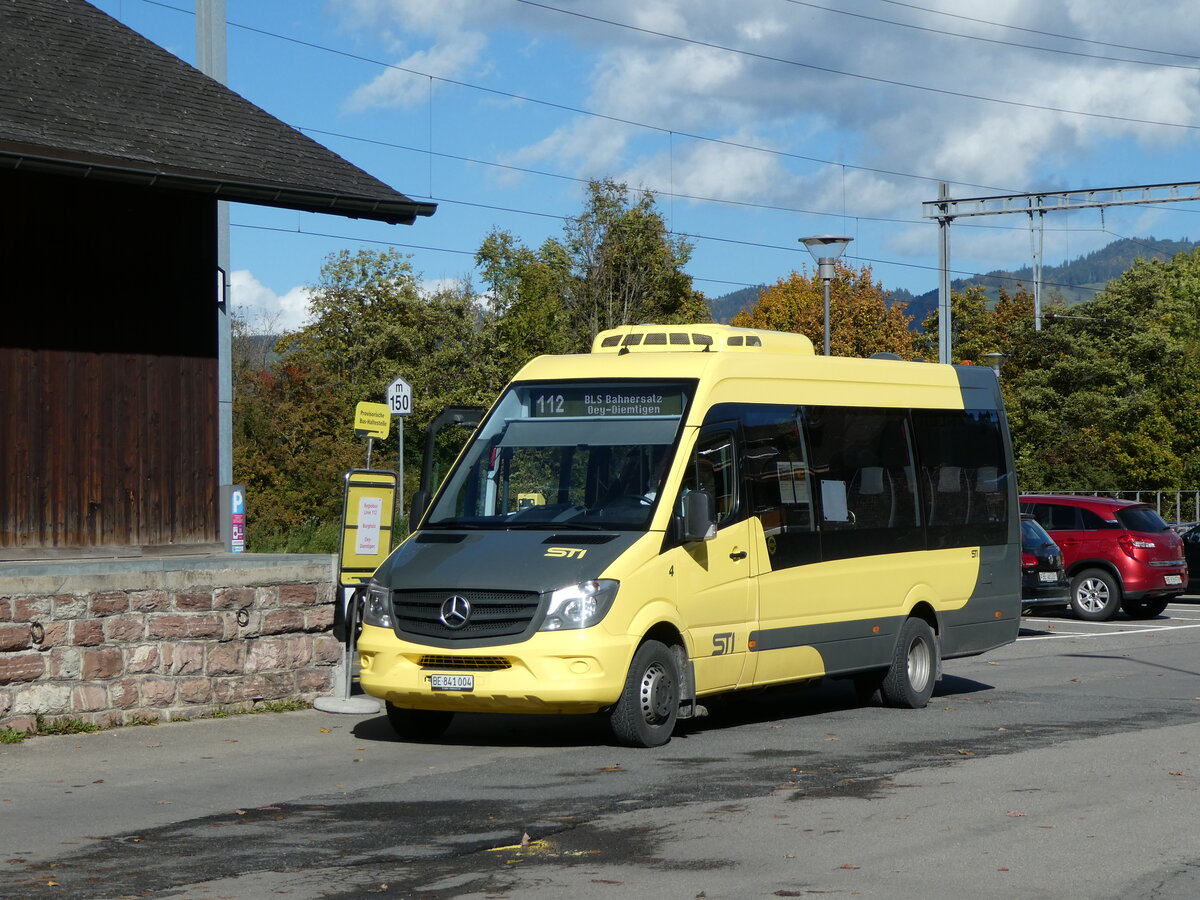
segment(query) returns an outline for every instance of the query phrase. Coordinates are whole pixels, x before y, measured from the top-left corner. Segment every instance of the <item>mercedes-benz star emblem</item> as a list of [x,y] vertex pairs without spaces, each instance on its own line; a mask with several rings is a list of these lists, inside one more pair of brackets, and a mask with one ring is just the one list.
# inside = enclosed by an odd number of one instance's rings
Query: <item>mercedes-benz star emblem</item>
[[439,619],[444,626],[453,630],[461,629],[467,624],[471,611],[471,603],[465,598],[458,595],[451,595],[441,605]]

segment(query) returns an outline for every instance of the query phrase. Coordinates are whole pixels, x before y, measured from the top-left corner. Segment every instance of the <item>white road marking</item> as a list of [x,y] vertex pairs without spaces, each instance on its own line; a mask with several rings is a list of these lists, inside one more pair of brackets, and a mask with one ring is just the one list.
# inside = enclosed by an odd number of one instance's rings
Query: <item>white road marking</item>
[[1128,635],[1200,628],[1200,624],[1178,625],[1136,626],[1126,623],[1099,622],[1101,623],[1087,623],[1096,626],[1118,626],[1125,630],[1069,631],[1061,631],[1056,629],[1053,633],[1025,635],[1020,635],[1017,640],[1034,640],[1073,637],[1092,637],[1111,636],[1115,634]]

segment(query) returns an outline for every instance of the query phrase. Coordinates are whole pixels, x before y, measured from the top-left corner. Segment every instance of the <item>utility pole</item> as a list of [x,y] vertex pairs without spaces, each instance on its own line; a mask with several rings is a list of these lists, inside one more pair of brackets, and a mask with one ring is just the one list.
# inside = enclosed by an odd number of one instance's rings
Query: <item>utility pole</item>
[[[233,531],[230,505],[233,483],[232,458],[232,417],[233,395],[232,370],[230,257],[230,230],[228,201],[217,201],[216,220],[217,268],[216,275],[217,295],[216,299],[218,384],[218,478],[221,541],[227,551],[233,550]],[[227,81],[226,2],[222,0],[196,0],[196,59],[199,70],[223,85]]]
[[1200,201],[1200,182],[1090,189],[1056,192],[1029,193],[958,199],[949,198],[946,184],[942,183],[938,199],[922,203],[922,217],[937,220],[939,227],[939,306],[940,362],[947,362],[949,358],[949,288],[950,280],[949,225],[957,217],[1015,213],[1029,214],[1032,223],[1034,213],[1038,215],[1038,233],[1035,252],[1035,295],[1037,324],[1040,330],[1041,318],[1042,245],[1041,240],[1045,212],[1175,202]]

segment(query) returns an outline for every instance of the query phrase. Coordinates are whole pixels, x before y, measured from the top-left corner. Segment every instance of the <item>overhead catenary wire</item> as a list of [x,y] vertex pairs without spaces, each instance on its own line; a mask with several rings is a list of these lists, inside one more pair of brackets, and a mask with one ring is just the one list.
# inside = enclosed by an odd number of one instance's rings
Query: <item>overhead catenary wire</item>
[[[811,163],[855,170],[893,177],[931,181],[938,180],[932,176],[840,162],[806,155],[703,135],[691,134],[662,126],[613,116],[581,108],[500,90],[460,80],[444,78],[414,69],[397,65],[380,60],[280,34],[272,31],[230,21],[230,26],[269,37],[358,60],[382,67],[400,70],[429,80],[430,86],[436,81],[529,103],[542,105],[579,115],[590,116],[693,140],[704,141]],[[856,220],[908,225],[923,224],[915,220],[855,215],[846,212],[836,213],[800,209],[770,204],[756,204],[751,202],[699,196],[673,191],[654,190],[655,194],[704,203],[717,203],[809,215],[835,215],[843,218],[849,215]],[[781,247],[755,242],[741,242],[731,239],[705,235],[689,235],[684,232],[681,236],[703,240],[756,246],[789,252],[798,252],[792,247]],[[487,204],[471,204],[466,201],[442,200],[446,202],[460,203],[510,213],[541,216],[547,218],[565,218],[559,215]],[[429,154],[430,163],[435,155],[467,162],[504,167],[504,164],[438,153],[433,149],[431,128],[431,142],[427,148],[402,148]],[[855,256],[857,258],[883,265],[935,271],[935,267],[882,259],[871,260]],[[795,65],[806,65],[795,61],[765,56],[734,48],[729,48],[713,44],[713,48]],[[510,168],[538,176],[564,179],[576,182],[587,181],[577,177],[517,167]],[[577,13],[530,0],[516,0],[516,2],[572,15]],[[144,0],[144,2],[183,13],[190,12],[157,0]],[[952,182],[959,185],[987,190],[1003,190],[995,186]],[[647,32],[663,37],[695,43],[703,43],[679,36],[656,32]],[[370,139],[347,135],[338,135],[346,139],[370,141]],[[312,133],[334,134],[320,129],[305,128]],[[838,73],[853,77],[866,77],[870,80],[878,80],[855,73]],[[598,20],[622,27],[635,27],[604,20]],[[1007,230],[1004,226],[972,226]],[[1061,111],[1046,107],[1038,107],[1034,104],[1023,104],[1053,111]],[[422,249],[437,251],[444,248],[427,247]],[[434,194],[431,169],[430,193]],[[445,252],[460,253],[469,252],[446,249]],[[902,86],[920,88],[920,86],[898,83]],[[1156,123],[1180,127],[1178,123]],[[717,283],[719,279],[697,279]],[[955,274],[968,275],[973,273],[955,271]],[[724,282],[732,284],[741,284],[744,282]],[[598,18],[593,16],[582,16],[589,19]],[[993,98],[973,98],[986,100]],[[1129,120],[1139,122],[1145,120]]]
[[[1027,50],[1096,60],[1107,63],[1120,63],[1165,68],[1200,70],[1200,66],[1107,56],[1059,48],[1017,43],[975,34],[963,34],[911,23],[902,22],[831,7],[802,0],[783,0],[788,3],[829,13],[942,36]],[[1035,32],[1066,40],[1082,40],[1078,38]],[[993,25],[999,24],[972,19],[970,21]],[[927,12],[938,12],[917,7],[909,7]],[[1142,52],[1163,52],[1143,50]],[[1120,45],[1105,45],[1116,47]]]
[[1051,106],[1024,101],[993,97],[859,73],[804,62],[654,30],[573,10],[568,10],[535,0],[512,0],[517,3],[666,39],[736,54],[765,61],[801,68],[822,73],[864,80],[874,83],[926,92],[963,99],[1068,115],[1186,130],[1200,130],[1200,123],[1168,122]]

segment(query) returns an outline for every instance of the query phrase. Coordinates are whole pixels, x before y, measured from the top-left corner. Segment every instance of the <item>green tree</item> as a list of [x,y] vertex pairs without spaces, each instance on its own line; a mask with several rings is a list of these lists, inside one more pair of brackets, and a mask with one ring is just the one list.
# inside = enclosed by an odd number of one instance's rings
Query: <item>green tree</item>
[[[908,327],[912,317],[905,313],[905,303],[888,305],[889,296],[880,283],[873,281],[873,270],[868,264],[856,269],[840,259],[835,265],[835,273],[830,285],[830,343],[832,356],[864,357],[880,352],[890,352],[906,359],[914,356],[913,336]],[[764,289],[756,306],[735,316],[731,325],[800,333],[810,337],[820,354],[823,347],[824,323],[824,284],[818,273],[793,273]]]
[[547,252],[558,247],[543,248],[543,252],[536,253],[521,245],[509,232],[494,230],[484,241],[476,255],[476,261],[488,290],[485,296],[488,310],[487,333],[493,357],[506,362],[504,376],[510,378],[527,361],[539,355],[566,353],[573,347],[567,313],[563,300],[565,283],[568,279],[569,263],[562,255]]
[[709,321],[709,313],[703,295],[693,289],[691,278],[682,270],[691,257],[692,245],[683,238],[671,235],[655,204],[654,195],[645,190],[632,201],[627,186],[606,180],[590,182],[584,212],[566,222],[562,256],[572,267],[564,299],[577,349],[586,350],[598,332],[618,325],[643,322],[678,323]]
[[487,237],[476,258],[487,286],[488,329],[495,346],[516,368],[539,353],[587,352],[597,332],[623,324],[646,322],[675,323],[709,321],[709,312],[703,294],[695,290],[684,269],[693,249],[685,239],[671,235],[649,191],[632,198],[627,186],[610,181],[591,181],[582,213],[565,221],[562,238],[548,238],[536,252],[526,249],[509,232],[495,231]]
[[[1034,330],[1032,297],[1020,289],[1013,298],[1003,294],[990,311],[973,297],[956,296],[954,359],[978,360],[981,353],[996,350],[1009,356],[1000,376],[1013,436],[1021,489],[1140,490],[1187,488],[1200,483],[1200,399],[1192,387],[1200,373],[1200,252],[1182,253],[1169,262],[1140,260],[1090,301],[1067,309],[1055,301],[1047,305],[1043,329]],[[936,322],[928,322],[930,339],[936,347]]]
[[[352,433],[354,410],[359,401],[383,402],[386,386],[398,375],[414,386],[414,409],[405,423],[405,496],[411,494],[419,478],[424,427],[445,405],[478,405],[490,401],[499,367],[479,347],[479,311],[469,287],[424,294],[407,258],[391,249],[383,251],[340,252],[327,259],[310,301],[311,323],[298,331],[282,336],[275,347],[280,359],[266,370],[241,372],[235,403],[235,473],[247,484],[251,505],[247,540],[252,549],[290,548],[319,532],[323,550],[340,517],[342,472],[366,464],[364,442]],[[372,467],[396,468],[396,441],[375,442]]]

